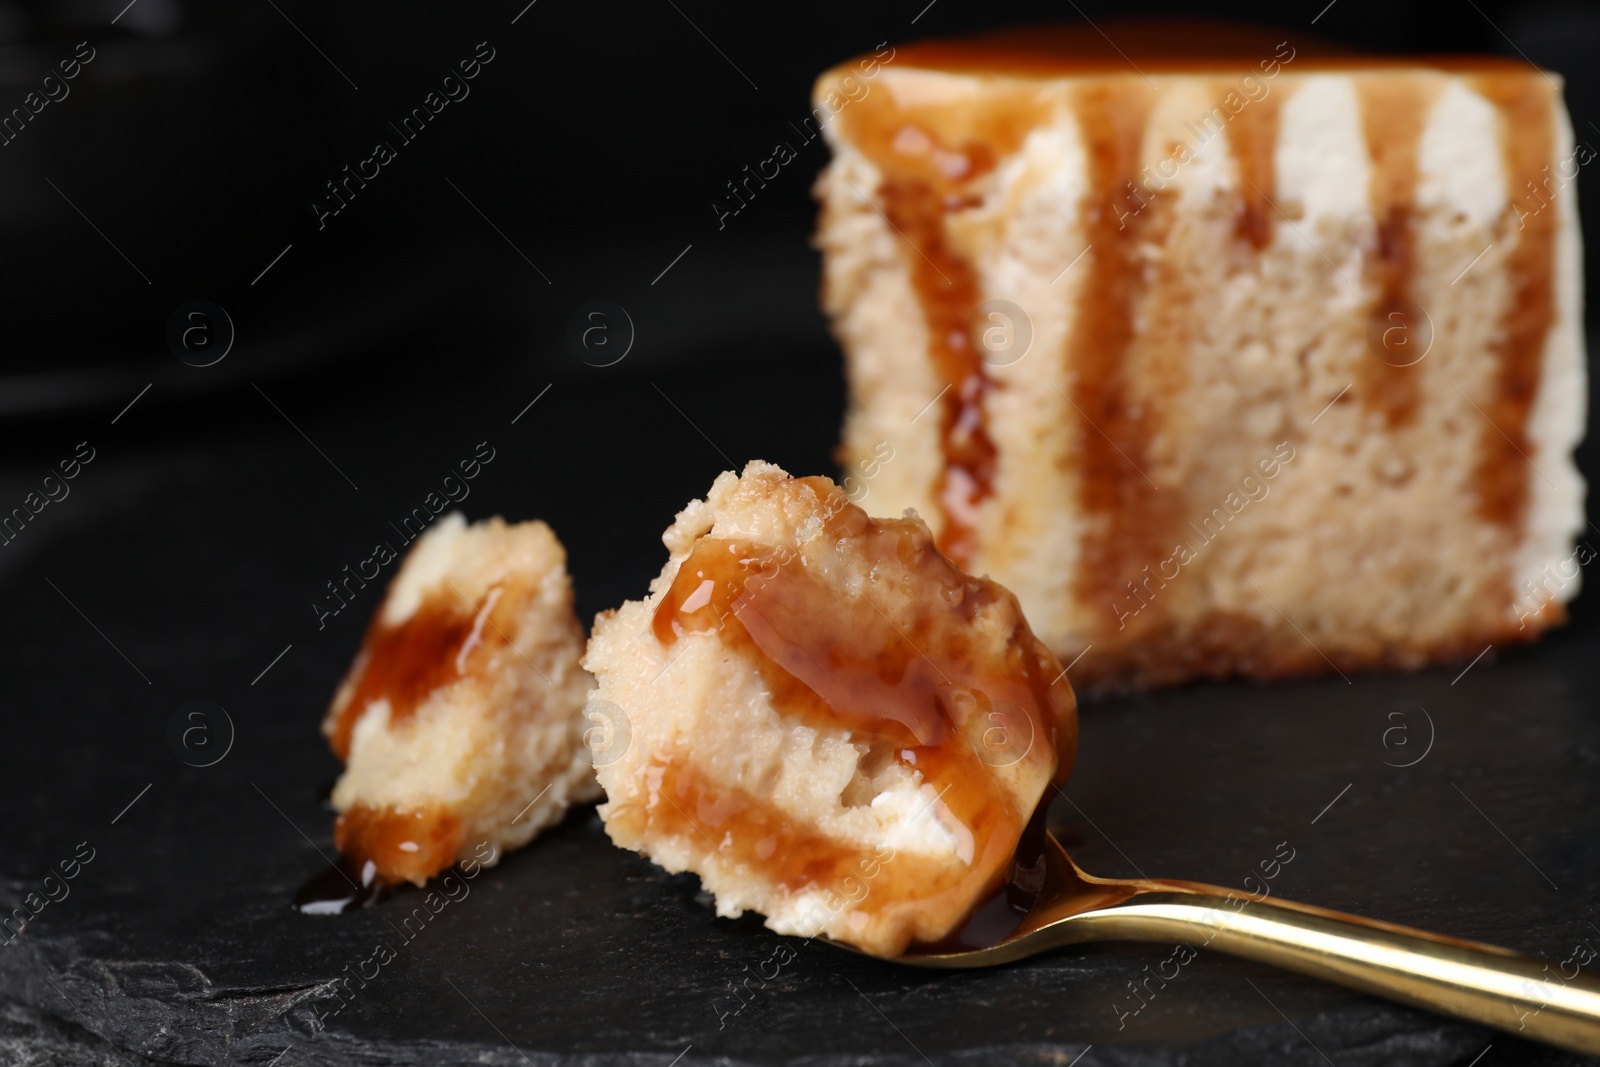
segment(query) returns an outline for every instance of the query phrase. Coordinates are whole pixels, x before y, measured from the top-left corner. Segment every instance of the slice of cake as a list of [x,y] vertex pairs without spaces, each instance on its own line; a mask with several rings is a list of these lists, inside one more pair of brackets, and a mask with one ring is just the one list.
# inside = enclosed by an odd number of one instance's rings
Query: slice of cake
[[819,180],[825,306],[847,355],[851,400],[841,457],[876,514],[914,507],[958,565],[1015,589],[1039,634],[1091,687],[1420,665],[1530,638],[1561,621],[1576,587],[1573,540],[1582,523],[1582,483],[1570,456],[1584,425],[1585,382],[1575,172],[1595,151],[1574,143],[1557,76],[1519,62],[1488,58],[1383,59],[1340,55],[1263,31],[1210,25],[1101,23],[1100,29],[1041,28],[884,51],[821,76],[814,99],[835,158]]
[[323,730],[346,767],[334,790],[336,847],[359,869],[370,862],[383,880],[421,883],[460,859],[493,864],[502,852],[520,847],[561,818],[569,806],[599,796],[583,737],[583,707],[593,681],[578,665],[584,645],[561,544],[542,521],[509,525],[497,518],[470,526],[456,512],[439,519],[408,551],[323,722]]
[[609,800],[599,810],[614,843],[646,854],[668,870],[697,872],[724,917],[759,910],[775,931],[806,936],[823,934],[884,956],[945,937],[1006,881],[1020,835],[1050,786],[1071,767],[1077,735],[1075,704],[1064,670],[1030,631],[1013,596],[994,582],[968,577],[941,554],[921,519],[872,520],[826,478],[793,479],[768,463],[718,477],[706,500],[692,502],[663,536],[671,557],[646,598],[599,616],[584,662],[599,682],[593,707],[626,730],[629,742],[595,764]]

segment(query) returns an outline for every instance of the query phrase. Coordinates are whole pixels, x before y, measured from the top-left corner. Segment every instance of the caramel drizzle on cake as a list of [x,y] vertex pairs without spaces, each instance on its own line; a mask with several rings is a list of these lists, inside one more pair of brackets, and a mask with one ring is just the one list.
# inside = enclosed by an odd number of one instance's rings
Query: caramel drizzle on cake
[[[1553,156],[1554,136],[1550,96],[1556,91],[1543,79],[1488,71],[1473,78],[1475,89],[1498,108],[1510,203],[1500,226],[1503,236],[1514,241],[1509,254],[1514,288],[1495,353],[1499,370],[1492,395],[1479,405],[1491,426],[1484,427],[1480,440],[1482,455],[1477,474],[1481,516],[1517,535],[1524,526],[1528,508],[1530,479],[1536,475],[1526,426],[1540,382],[1546,338],[1555,317],[1554,278],[1558,208],[1554,203],[1519,217],[1516,206],[1528,190],[1540,190]],[[1508,591],[1508,603],[1517,594]]]
[[945,465],[935,492],[942,514],[933,526],[941,550],[959,563],[970,563],[978,543],[976,509],[993,495],[997,449],[988,431],[985,401],[995,384],[988,375],[973,334],[982,285],[975,268],[951,240],[947,219],[981,203],[981,186],[999,161],[1015,152],[1028,132],[1042,120],[1045,110],[1033,91],[1021,89],[994,97],[974,116],[964,107],[899,106],[885,93],[870,95],[842,114],[853,141],[881,172],[875,201],[907,247],[904,255],[927,328],[929,359],[945,388],[940,397],[940,439]]
[[[1003,764],[1047,752],[1061,782],[1069,771],[1076,740],[1055,734],[1071,692],[1052,684],[1061,672],[1056,660],[1035,638],[1008,591],[988,580],[967,577],[930,543],[918,520],[871,520],[826,479],[805,478],[831,513],[817,545],[844,544],[844,551],[878,561],[885,587],[868,586],[852,599],[809,570],[806,558],[757,543],[702,537],[681,564],[652,621],[655,637],[668,648],[685,635],[715,635],[726,647],[756,665],[778,713],[792,723],[844,732],[869,748],[863,762],[895,760],[921,773],[929,806],[919,817],[953,819],[972,837],[971,861],[958,876],[941,862],[896,855],[878,900],[932,902],[954,913],[1004,882],[1017,841],[1032,812],[1017,810],[976,746],[993,729],[1030,742],[1000,755]],[[648,805],[610,816],[646,820],[651,832],[709,839],[734,867],[756,870],[795,893],[807,888],[838,891],[875,857],[875,850],[831,838],[798,822],[774,803],[710,781],[687,760],[664,755],[651,764]],[[1014,626],[1002,641],[973,622],[1008,601]],[[901,575],[916,597],[916,611],[906,617]]]
[[388,700],[391,726],[410,718],[432,693],[466,675],[485,658],[490,648],[509,643],[493,619],[497,608],[503,622],[513,618],[503,597],[504,589],[496,584],[472,605],[446,585],[430,593],[407,619],[397,624],[386,624],[383,609],[376,614],[366,634],[354,668],[353,688],[339,711],[330,744],[341,761],[348,761],[351,734],[367,707],[379,699]]
[[339,853],[359,865],[370,860],[392,880],[412,880],[414,876],[424,878],[451,865],[455,860],[464,836],[464,829],[459,817],[437,805],[405,810],[389,807],[377,808],[357,803],[338,816],[335,823],[335,845]]
[[940,545],[953,559],[968,561],[975,550],[977,535],[972,518],[980,504],[992,495],[997,450],[988,432],[984,400],[993,387],[970,335],[980,288],[972,265],[951,250],[944,237],[945,210],[939,193],[925,180],[887,177],[877,190],[889,218],[922,253],[912,265],[912,280],[925,315],[929,336],[929,355],[947,389],[941,400],[941,443],[946,461],[937,494],[945,520],[939,535]]
[[[504,632],[526,606],[531,590],[512,590],[495,583],[473,604],[446,584],[430,592],[407,618],[398,624],[386,624],[383,608],[373,618],[358,654],[347,696],[338,712],[330,742],[336,756],[348,763],[352,734],[368,706],[381,699],[388,701],[390,730],[403,725],[434,694],[481,668],[496,649],[510,646]],[[465,832],[458,818],[437,806],[406,810],[357,804],[340,814],[335,823],[335,843],[340,853],[359,863],[370,860],[393,878],[423,877],[451,864]]]
[[[1269,91],[1265,96],[1252,100],[1232,117],[1225,136],[1240,179],[1240,206],[1236,231],[1256,252],[1266,249],[1273,239],[1281,213],[1275,201],[1277,189],[1275,157],[1283,93]],[[1219,82],[1215,89],[1218,99],[1238,90],[1233,82]]]
[[[901,64],[995,75],[996,80],[942,105],[876,92],[840,115],[849,139],[881,172],[873,200],[896,231],[928,332],[929,358],[942,393],[941,442],[944,465],[933,495],[941,514],[931,517],[941,549],[962,565],[972,565],[980,551],[979,510],[993,495],[1000,460],[986,420],[997,384],[986,372],[974,335],[976,308],[990,293],[959,243],[959,218],[992,190],[991,174],[1019,150],[1029,131],[1052,120],[1063,99],[1042,78],[1075,73],[1093,74],[1066,93],[1088,155],[1088,187],[1079,218],[1090,257],[1082,267],[1065,360],[1081,473],[1079,506],[1088,523],[1075,578],[1076,593],[1087,603],[1122,594],[1117,584],[1170,545],[1185,512],[1181,484],[1154,490],[1145,476],[1156,473],[1151,448],[1161,410],[1160,398],[1129,393],[1130,357],[1167,367],[1182,348],[1182,310],[1140,306],[1149,292],[1172,298],[1171,279],[1141,269],[1138,246],[1161,248],[1165,194],[1127,193],[1142,164],[1150,107],[1158,93],[1117,55],[1097,55],[1092,37],[1063,46],[1011,36],[982,41],[912,45],[902,50]],[[1353,57],[1305,48],[1295,72],[1362,70],[1356,80],[1363,134],[1371,161],[1372,253],[1366,259],[1366,281],[1376,292],[1366,313],[1381,323],[1398,314],[1412,344],[1421,337],[1414,319],[1419,148],[1427,120],[1450,76],[1461,78],[1498,108],[1511,201],[1500,228],[1515,286],[1494,351],[1498,370],[1491,388],[1472,394],[1490,424],[1477,431],[1479,515],[1519,538],[1527,516],[1532,469],[1528,421],[1540,381],[1545,340],[1555,316],[1553,280],[1558,208],[1540,206],[1554,141],[1549,85],[1521,65],[1490,57],[1435,57],[1414,74],[1415,61]],[[1275,160],[1281,106],[1295,83],[1283,82],[1230,117],[1224,137],[1238,174],[1237,244],[1262,270],[1280,218]],[[1440,380],[1433,368],[1385,360],[1365,343],[1353,356],[1353,399],[1391,431],[1412,425]],[[1249,69],[1230,58],[1196,60],[1180,46],[1139,61],[1152,72]],[[1132,626],[1142,633],[1160,627],[1171,604],[1157,600]],[[1134,330],[1136,310],[1163,327]],[[1234,81],[1217,79],[1218,98]],[[1519,222],[1518,199],[1529,209]]]
[[[1090,686],[1147,685],[1211,675],[1285,676],[1329,669],[1412,668],[1534,637],[1563,618],[1570,591],[1529,597],[1538,566],[1578,532],[1580,480],[1570,454],[1583,422],[1581,404],[1562,383],[1582,375],[1571,180],[1572,146],[1557,77],[1507,57],[1339,55],[1293,33],[1165,21],[1110,27],[1114,47],[1093,27],[1021,27],[993,35],[904,45],[869,90],[834,119],[835,164],[820,182],[827,304],[845,346],[852,393],[843,454],[859,463],[878,438],[905,439],[911,463],[893,470],[876,510],[916,506],[942,534],[948,528],[934,409],[904,425],[948,380],[927,353],[912,275],[918,254],[855,195],[874,192],[879,158],[855,135],[860,114],[891,133],[910,115],[942,144],[989,143],[995,166],[941,222],[950,250],[977,265],[978,300],[1013,299],[1035,320],[1035,347],[1020,365],[991,366],[983,403],[995,448],[993,491],[969,517],[966,564],[1016,588],[1063,661],[1094,645],[1073,679]],[[1100,246],[1082,256],[1096,208],[1110,201],[1128,221],[1115,238],[1138,245],[1133,340],[1117,358],[1134,434],[1084,416],[1077,386],[1081,294],[1102,291]],[[1248,464],[1267,441],[1291,440],[1309,460],[1252,530],[1186,565],[1193,576],[1169,586],[1175,544],[1199,556],[1186,524],[1225,503],[1232,463]],[[1164,180],[1159,191],[1088,166],[1082,92],[1095,82],[1148,90],[1141,163]],[[1146,515],[1155,551],[1105,535],[1122,498],[1085,491],[1084,478],[1139,477],[1120,455],[1145,449],[1138,465],[1161,487]],[[1031,98],[1036,125],[991,141],[971,117],[995,110],[997,97]],[[1258,69],[1271,84],[1242,107],[1225,99]],[[1395,321],[1414,348],[1387,352],[1371,327]],[[1163,161],[1186,147],[1196,164],[1177,179]],[[818,81],[819,99],[837,97],[843,66]],[[1422,355],[1425,313],[1434,328],[1430,355]],[[1299,569],[1290,556],[1304,548],[1317,565]],[[1348,570],[1362,582],[1313,581]]]
[[[1138,77],[1085,83],[1072,100],[1086,149],[1089,194],[1079,211],[1091,261],[1080,286],[1066,360],[1080,460],[1079,503],[1084,514],[1096,517],[1084,536],[1076,581],[1080,597],[1108,602],[1123,592],[1117,586],[1167,544],[1175,509],[1163,506],[1150,479],[1151,409],[1132,396],[1128,361],[1135,339],[1134,318],[1142,286],[1139,243],[1145,240],[1159,241],[1170,216],[1158,194],[1153,205],[1131,214],[1126,193],[1139,178],[1146,128],[1154,94]],[[1154,625],[1156,615],[1148,615],[1143,625]]]
[[[1376,253],[1369,268],[1377,277],[1378,295],[1370,316],[1382,327],[1392,322],[1411,347],[1421,343],[1421,326],[1411,310],[1418,153],[1428,113],[1443,86],[1440,78],[1398,77],[1363,78],[1357,81],[1364,135],[1372,165],[1368,192],[1376,227]],[[1358,364],[1357,398],[1369,410],[1377,411],[1390,430],[1414,421],[1421,394],[1422,367],[1409,361],[1413,354],[1397,344],[1375,346],[1391,353],[1393,361],[1385,361],[1375,350],[1364,353]]]

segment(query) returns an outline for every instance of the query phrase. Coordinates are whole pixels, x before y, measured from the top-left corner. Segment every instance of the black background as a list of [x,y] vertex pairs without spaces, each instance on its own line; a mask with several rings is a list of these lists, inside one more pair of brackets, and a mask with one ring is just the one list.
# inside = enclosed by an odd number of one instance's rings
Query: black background
[[[811,183],[826,154],[816,141],[720,230],[710,202],[803,118],[816,73],[877,43],[1080,14],[1070,3],[770,6],[686,2],[436,5],[244,0],[228,3],[0,3],[0,105],[9,110],[84,39],[97,57],[1,154],[0,510],[15,506],[81,440],[96,452],[65,498],[0,550],[0,892],[17,899],[85,838],[101,850],[73,890],[0,955],[0,1062],[228,1061],[335,1062],[555,1062],[569,1052],[604,1062],[742,1062],[1064,1062],[1193,1062],[1442,1063],[1565,1062],[1522,1043],[1210,955],[1124,1033],[1108,1004],[1162,950],[1109,946],[987,975],[928,977],[812,949],[752,1010],[721,1030],[712,1002],[778,941],[752,921],[714,922],[685,880],[608,849],[589,812],[490,875],[477,895],[319,1036],[305,1022],[315,989],[369,946],[383,915],[316,923],[284,907],[332,837],[319,792],[337,770],[315,727],[378,593],[319,626],[312,602],[484,440],[496,451],[464,505],[470,516],[545,517],[567,542],[583,617],[641,592],[664,558],[659,532],[720,470],[759,455],[799,473],[828,472],[845,401],[838,353],[817,310]],[[1283,895],[1564,958],[1590,929],[1600,751],[1592,610],[1580,599],[1572,626],[1538,648],[1424,674],[1272,687],[1206,686],[1087,708],[1080,771],[1055,815],[1087,870],[1236,882],[1286,838],[1305,856],[1286,873]],[[1091,19],[1158,10],[1256,19],[1378,50],[1519,53],[1564,74],[1578,140],[1600,145],[1600,16],[1592,6],[1334,2],[1291,6],[1083,6]],[[496,52],[469,88],[320,231],[309,204],[429,91],[483,40]],[[225,307],[237,336],[221,363],[189,367],[165,343],[173,310],[197,298]],[[167,744],[168,721],[190,699],[227,708],[235,745],[214,768],[188,767]],[[589,366],[566,343],[573,311],[596,299],[626,308],[635,338],[620,364]],[[1399,769],[1422,742],[1422,707],[1438,744],[1415,768]]]

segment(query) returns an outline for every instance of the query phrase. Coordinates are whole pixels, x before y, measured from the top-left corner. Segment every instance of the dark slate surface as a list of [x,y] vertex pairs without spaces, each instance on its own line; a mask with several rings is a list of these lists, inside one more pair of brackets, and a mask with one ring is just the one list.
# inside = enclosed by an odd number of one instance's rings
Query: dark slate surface
[[[1128,985],[1169,953],[1160,946],[1101,945],[984,973],[925,973],[777,938],[753,920],[714,920],[691,877],[669,877],[607,844],[591,809],[481,877],[410,939],[397,929],[422,896],[410,891],[361,914],[316,919],[290,911],[287,899],[332,849],[323,792],[337,769],[315,728],[326,698],[355,647],[375,592],[318,630],[311,599],[481,440],[497,450],[465,504],[471,515],[546,516],[568,540],[585,615],[639,590],[664,557],[657,538],[675,507],[704,488],[729,454],[766,456],[798,470],[826,470],[842,387],[802,288],[790,345],[771,348],[759,376],[733,351],[692,373],[643,358],[601,371],[549,350],[518,366],[451,361],[449,334],[414,339],[436,362],[386,377],[383,359],[272,397],[282,415],[249,388],[224,390],[202,408],[147,395],[113,426],[114,407],[15,435],[0,493],[19,497],[54,459],[86,438],[97,451],[72,488],[0,553],[6,741],[0,748],[0,896],[13,905],[77,851],[95,856],[13,944],[0,949],[0,994],[12,1002],[0,1031],[0,1058],[99,1064],[113,1047],[134,1062],[271,1064],[474,1063],[670,1064],[786,1064],[1191,1063],[1466,1064],[1491,1044],[1493,1063],[1568,1063],[1572,1056],[1214,954],[1203,954],[1135,1015]],[[1078,768],[1054,820],[1085,869],[1110,875],[1176,876],[1236,887],[1286,840],[1295,856],[1271,886],[1278,895],[1564,958],[1580,940],[1600,941],[1592,893],[1600,872],[1600,728],[1594,615],[1580,603],[1576,624],[1532,650],[1493,651],[1469,669],[1268,686],[1214,684],[1087,707]],[[334,1016],[333,985],[383,943],[397,955]],[[170,740],[194,701],[212,701],[208,747]],[[809,262],[799,254],[740,261],[781,288]],[[709,258],[682,283],[715,287]],[[739,1011],[732,986],[753,980]],[[780,944],[796,957],[773,970]]]
[[[355,93],[265,5],[246,40],[281,32],[268,58],[282,85],[222,61],[241,83],[226,93],[185,86],[180,102],[251,111],[198,131],[191,113],[102,113],[95,102],[150,102],[120,83],[97,98],[86,81],[28,137],[57,139],[52,173],[151,286],[59,203],[44,257],[12,257],[74,310],[38,315],[38,370],[95,321],[145,352],[125,384],[50,419],[0,424],[0,514],[19,504],[83,440],[96,458],[0,555],[0,904],[16,905],[81,848],[94,857],[0,956],[0,1064],[560,1064],[917,1065],[1568,1064],[1577,1058],[1244,962],[1202,953],[1135,1015],[1128,986],[1169,954],[1164,946],[1098,945],[986,973],[925,973],[777,938],[753,920],[716,921],[694,884],[609,847],[589,810],[482,877],[410,939],[397,931],[420,893],[348,917],[302,917],[287,900],[331,850],[331,819],[320,799],[337,769],[315,727],[378,593],[375,588],[319,630],[312,602],[485,439],[496,451],[463,506],[471,516],[545,517],[568,543],[584,616],[640,593],[663,560],[659,531],[725,467],[759,455],[801,473],[830,471],[843,395],[837,354],[815,310],[817,264],[805,244],[818,144],[722,231],[706,203],[806,110],[806,85],[823,66],[880,40],[1060,14],[1058,4],[908,6],[818,20],[806,12],[693,14],[763,87],[754,91],[672,10],[516,3],[447,13],[437,5],[289,5],[299,24],[362,83]],[[1563,958],[1596,930],[1600,740],[1595,610],[1580,601],[1575,625],[1542,645],[1416,676],[1193,688],[1086,708],[1079,766],[1054,821],[1079,861],[1093,873],[1184,877],[1235,887],[1286,841],[1296,856],[1272,884],[1275,894]],[[487,37],[503,52],[476,89],[324,233],[313,229],[305,202],[474,41]],[[1411,38],[1350,0],[1320,23],[1391,47],[1501,47],[1495,25],[1419,14]],[[196,370],[166,355],[159,338],[173,308],[199,296],[229,308],[240,338],[223,364]],[[616,367],[585,366],[563,341],[573,310],[600,298],[627,308],[638,339]],[[384,941],[397,956],[320,1029],[336,983]],[[359,352],[377,318],[406,334],[376,355]],[[475,265],[471,297],[440,281],[462,259]],[[347,361],[292,376],[324,349],[350,350]],[[197,701],[220,708],[182,745]],[[1583,63],[1554,63],[1581,97]],[[249,281],[288,242],[295,246],[257,286]],[[734,1014],[733,988],[753,974],[746,1006]],[[1505,21],[1522,49],[1549,43]]]

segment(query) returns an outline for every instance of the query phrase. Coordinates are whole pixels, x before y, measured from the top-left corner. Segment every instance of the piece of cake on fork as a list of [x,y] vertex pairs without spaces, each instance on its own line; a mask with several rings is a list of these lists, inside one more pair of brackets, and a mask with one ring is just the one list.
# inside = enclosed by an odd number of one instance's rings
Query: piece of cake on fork
[[1586,396],[1575,175],[1594,150],[1574,141],[1557,76],[1518,61],[1490,58],[1384,58],[1347,55],[1264,30],[1189,23],[1103,23],[916,44],[823,74],[814,96],[834,158],[819,180],[825,305],[846,354],[851,400],[841,457],[847,471],[871,464],[865,506],[879,514],[915,508],[956,563],[1014,588],[1038,633],[1090,688],[1423,665],[1526,639],[1561,621],[1578,585],[1572,543],[1582,524],[1583,485],[1570,454],[1582,434]]
[[995,583],[966,575],[935,548],[928,526],[917,518],[872,519],[827,478],[792,478],[774,465],[752,461],[740,476],[725,471],[704,499],[689,503],[663,537],[671,556],[647,596],[599,616],[583,662],[598,680],[593,707],[615,730],[595,765],[608,799],[599,811],[615,844],[645,853],[668,870],[697,872],[724,917],[757,909],[776,932],[828,936],[882,956],[949,936],[967,921],[1016,923],[1007,892],[1023,831],[1071,770],[1077,738],[1076,703],[1064,671],[1029,628],[1013,596]]

